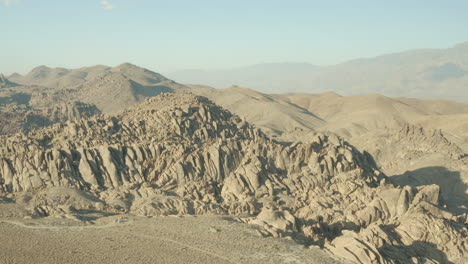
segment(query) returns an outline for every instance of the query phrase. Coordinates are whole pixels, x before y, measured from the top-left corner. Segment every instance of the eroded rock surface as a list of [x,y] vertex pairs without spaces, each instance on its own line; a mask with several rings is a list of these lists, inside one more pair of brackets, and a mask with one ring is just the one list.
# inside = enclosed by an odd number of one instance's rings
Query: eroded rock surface
[[441,131],[428,129],[419,126],[405,125],[399,129],[395,129],[384,131],[365,134],[364,136],[353,138],[352,143],[361,150],[370,153],[375,160],[375,162],[384,173],[389,176],[392,182],[400,186],[404,186],[409,185],[415,187],[434,184],[440,186],[442,202],[447,209],[457,214],[461,214],[468,213],[468,155],[458,146],[449,141]]
[[395,187],[377,168],[369,154],[363,154],[338,136],[328,133],[312,133],[301,141],[277,142],[230,113],[205,98],[183,93],[158,95],[117,115],[98,115],[88,118],[56,124],[48,128],[0,137],[0,195],[11,204],[26,204],[27,215],[33,217],[53,215],[80,219],[80,214],[86,211],[123,212],[145,216],[212,213],[238,215],[242,221],[258,226],[260,235],[290,236],[304,243],[322,246],[339,256],[358,263],[460,263],[466,258],[467,244],[466,215],[455,215],[441,207],[439,187],[435,185],[414,187],[409,186]]
[[37,86],[22,86],[17,84],[7,86],[0,89],[0,134],[13,134],[17,132],[27,132],[31,130],[45,127],[57,123],[89,117],[101,112],[95,105],[84,103],[75,99],[74,90],[55,90],[50,88]]

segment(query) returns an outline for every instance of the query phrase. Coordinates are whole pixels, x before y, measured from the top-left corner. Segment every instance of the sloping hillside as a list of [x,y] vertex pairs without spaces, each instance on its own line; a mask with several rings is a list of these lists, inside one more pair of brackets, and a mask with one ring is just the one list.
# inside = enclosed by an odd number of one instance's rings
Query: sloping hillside
[[207,97],[256,126],[273,135],[282,133],[296,128],[309,129],[314,129],[323,125],[325,122],[313,114],[302,108],[270,95],[260,93],[250,89],[235,87],[225,88],[227,89],[201,88],[191,89],[193,93]]
[[[275,95],[275,97],[280,98],[291,103],[299,106],[318,116],[327,122],[319,129],[332,131],[349,138],[376,129],[385,129],[398,128],[406,123],[423,125],[428,128],[441,129],[447,133],[460,136],[464,136],[464,127],[468,124],[468,120],[463,120],[463,116],[468,113],[468,104],[458,103],[453,101],[441,100],[424,100],[404,98],[391,98],[376,94],[352,96],[341,96],[335,93],[324,93],[322,94],[297,94]],[[458,119],[460,122],[453,123],[449,120]],[[436,122],[431,122],[428,120],[440,120]]]

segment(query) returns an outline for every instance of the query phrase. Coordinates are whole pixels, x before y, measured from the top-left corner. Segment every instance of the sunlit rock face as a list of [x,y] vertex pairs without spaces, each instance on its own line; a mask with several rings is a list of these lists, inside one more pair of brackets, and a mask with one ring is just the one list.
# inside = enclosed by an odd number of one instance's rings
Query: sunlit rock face
[[238,215],[243,222],[258,226],[263,236],[290,236],[304,243],[322,246],[339,256],[360,263],[444,263],[461,260],[467,249],[466,216],[453,214],[441,207],[440,188],[436,185],[395,187],[377,168],[373,159],[368,153],[364,154],[338,136],[330,133],[312,133],[298,141],[280,142],[273,140],[243,120],[205,98],[186,93],[173,94],[161,94],[118,114],[110,115],[97,114],[90,117],[56,124],[46,128],[0,137],[0,197],[27,204],[27,214],[34,217],[60,215],[77,218],[82,209],[110,212],[123,212],[142,216],[204,214],[208,213]]

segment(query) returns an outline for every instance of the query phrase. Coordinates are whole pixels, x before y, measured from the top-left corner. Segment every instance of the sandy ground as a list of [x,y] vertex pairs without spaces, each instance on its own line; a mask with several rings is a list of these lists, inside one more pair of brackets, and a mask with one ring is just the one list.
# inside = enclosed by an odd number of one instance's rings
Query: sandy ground
[[96,224],[86,225],[72,220],[51,218],[24,220],[0,219],[0,259],[3,264],[20,263],[175,263],[329,263],[345,263],[334,258],[326,251],[313,247],[306,247],[284,238],[264,238],[258,236],[253,226],[237,222],[232,219],[219,216],[160,217],[150,218],[126,216],[127,221],[120,223],[115,222],[116,216],[97,219]]

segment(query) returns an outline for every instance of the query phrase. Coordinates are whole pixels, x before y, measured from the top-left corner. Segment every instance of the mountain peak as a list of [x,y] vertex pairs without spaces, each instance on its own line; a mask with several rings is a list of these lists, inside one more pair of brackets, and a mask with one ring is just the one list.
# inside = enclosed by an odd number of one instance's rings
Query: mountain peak
[[120,73],[129,78],[143,85],[151,85],[165,81],[170,80],[160,74],[139,66],[129,63],[123,63],[111,69],[112,72],[116,72]]
[[27,75],[28,76],[35,78],[44,78],[51,70],[52,69],[44,65],[40,65],[32,69]]
[[50,70],[51,70],[51,68],[45,65],[41,65],[39,66],[38,66],[32,69],[31,72],[39,71]]
[[10,79],[15,78],[19,78],[24,77],[20,74],[15,72],[16,73],[14,73],[7,77]]
[[141,68],[139,67],[134,64],[127,62],[123,62],[125,63],[122,63],[116,66],[115,68]]
[[147,73],[151,73],[158,74],[145,68],[126,62],[121,64],[120,64],[112,68],[112,71],[117,72],[128,73],[132,72],[133,73],[138,72]]

